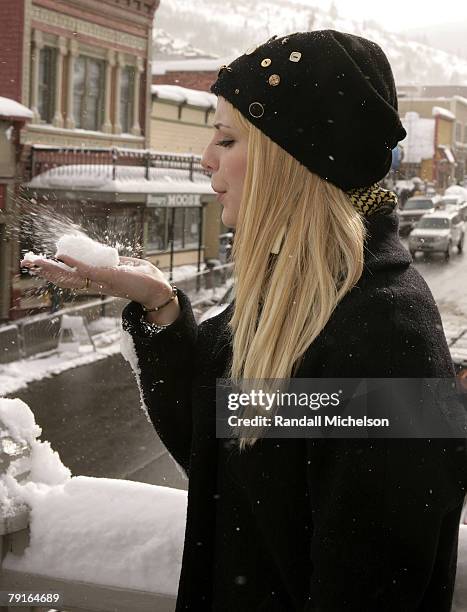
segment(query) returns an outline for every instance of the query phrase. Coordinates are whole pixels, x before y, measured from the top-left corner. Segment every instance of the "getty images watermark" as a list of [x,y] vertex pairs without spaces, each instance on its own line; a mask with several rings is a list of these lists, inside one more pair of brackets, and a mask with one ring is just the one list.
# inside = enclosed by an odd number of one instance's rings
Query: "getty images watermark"
[[280,438],[467,438],[467,391],[457,378],[427,379],[411,378],[367,379],[296,378],[288,379],[242,380],[236,388],[229,379],[217,379],[216,390],[216,434],[217,438],[256,437],[261,431],[261,437]]

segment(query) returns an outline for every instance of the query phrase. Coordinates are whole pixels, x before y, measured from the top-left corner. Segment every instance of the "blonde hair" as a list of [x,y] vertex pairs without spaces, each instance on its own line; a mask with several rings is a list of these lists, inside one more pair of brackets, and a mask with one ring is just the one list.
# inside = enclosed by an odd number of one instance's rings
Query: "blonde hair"
[[[360,278],[363,268],[364,221],[344,192],[311,172],[244,118],[233,106],[229,105],[237,126],[248,133],[248,163],[232,252],[235,299],[233,314],[228,324],[232,338],[232,359],[225,374],[236,385],[241,384],[241,379],[291,379],[299,366],[304,354],[325,326],[338,303]],[[239,427],[239,451],[253,445],[261,436],[261,427],[253,437],[251,428]],[[247,406],[241,416],[247,418],[264,413],[255,406]],[[282,245],[277,255],[270,254],[284,230]]]

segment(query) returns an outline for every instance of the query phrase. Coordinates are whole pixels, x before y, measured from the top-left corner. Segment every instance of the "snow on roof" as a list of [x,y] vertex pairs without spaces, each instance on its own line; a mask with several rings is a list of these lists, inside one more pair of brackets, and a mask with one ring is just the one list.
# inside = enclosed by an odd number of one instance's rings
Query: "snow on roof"
[[435,118],[435,116],[439,116],[443,118],[444,119],[451,120],[455,120],[455,115],[450,111],[442,107],[436,106],[435,105],[432,109],[432,114]]
[[152,62],[152,75],[162,75],[172,71],[214,72],[217,72],[223,64],[229,64],[233,61],[234,57],[230,58],[218,58],[214,59],[206,58],[199,58],[193,59],[158,61],[156,60]]
[[160,85],[156,84],[151,86],[151,93],[158,98],[161,99],[173,101],[179,103],[185,103],[193,106],[197,106],[203,108],[211,108],[215,109],[217,104],[217,96],[211,93],[198,90],[190,89],[174,85]]
[[404,151],[403,163],[420,163],[424,159],[428,159],[433,158],[435,151],[434,143],[435,129],[435,120],[430,118],[422,118],[415,112],[408,112],[402,119],[402,123],[407,132],[407,136],[400,143]]
[[214,194],[211,185],[209,176],[194,172],[194,181],[189,180],[188,171],[177,169],[149,168],[149,181],[145,177],[146,169],[141,166],[116,166],[116,176],[113,180],[113,165],[66,165],[51,169],[34,177],[27,186],[31,188],[76,190],[86,190],[104,192],[127,193],[175,193]]
[[34,116],[30,109],[14,100],[4,97],[0,97],[0,116],[3,117],[15,119],[30,119]]

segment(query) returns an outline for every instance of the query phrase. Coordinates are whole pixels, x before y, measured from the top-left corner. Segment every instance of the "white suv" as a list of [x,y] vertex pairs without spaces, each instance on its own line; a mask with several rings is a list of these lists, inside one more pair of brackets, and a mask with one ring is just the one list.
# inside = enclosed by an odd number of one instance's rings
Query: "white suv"
[[446,259],[449,259],[452,246],[457,246],[458,252],[461,253],[463,249],[464,237],[464,223],[460,215],[457,211],[447,210],[424,215],[421,220],[417,222],[414,230],[410,233],[408,242],[410,254],[414,257],[417,251],[434,252],[444,252]]

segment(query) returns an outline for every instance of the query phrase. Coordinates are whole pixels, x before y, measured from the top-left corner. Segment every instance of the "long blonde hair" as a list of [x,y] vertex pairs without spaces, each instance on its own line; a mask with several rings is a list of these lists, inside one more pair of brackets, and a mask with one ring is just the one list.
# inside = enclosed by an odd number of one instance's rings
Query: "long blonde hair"
[[[311,172],[244,118],[233,106],[229,105],[237,126],[248,133],[248,162],[232,253],[235,288],[235,305],[229,324],[232,339],[232,358],[225,377],[231,379],[233,384],[240,384],[241,379],[286,379],[294,376],[306,351],[325,326],[338,303],[360,278],[363,269],[364,221],[344,192]],[[253,445],[262,435],[251,436],[251,428],[238,430],[240,452]],[[250,417],[264,413],[252,406],[247,406],[241,417]],[[285,227],[285,232],[279,254],[271,255],[274,245]]]

